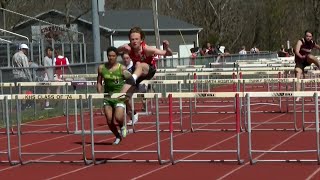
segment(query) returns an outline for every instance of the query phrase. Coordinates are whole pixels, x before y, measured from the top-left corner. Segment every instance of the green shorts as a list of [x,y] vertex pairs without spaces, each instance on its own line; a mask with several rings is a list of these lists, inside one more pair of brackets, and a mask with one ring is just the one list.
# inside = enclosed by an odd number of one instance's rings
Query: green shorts
[[110,106],[114,108],[118,107],[122,107],[124,108],[126,107],[125,102],[124,100],[120,100],[116,99],[105,98],[103,101],[103,105],[106,106]]

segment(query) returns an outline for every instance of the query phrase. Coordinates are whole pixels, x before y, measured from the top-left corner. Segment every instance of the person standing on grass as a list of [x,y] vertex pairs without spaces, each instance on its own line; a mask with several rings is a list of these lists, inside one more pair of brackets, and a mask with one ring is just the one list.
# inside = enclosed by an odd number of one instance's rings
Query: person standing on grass
[[[314,41],[312,40],[313,36],[312,32],[306,29],[304,38],[298,40],[295,47],[294,51],[295,55],[295,61],[296,65],[294,70],[295,74],[295,76],[298,80],[304,77],[304,70],[306,66],[310,66],[313,62],[317,67],[319,70],[320,68],[320,64],[318,60],[315,56],[311,54],[313,48],[314,49],[315,48],[320,50],[320,46]],[[298,81],[296,84],[296,91],[301,91],[301,85]],[[300,100],[299,96],[296,100],[296,102]]]
[[32,78],[29,67],[29,61],[27,56],[28,54],[29,47],[25,44],[21,44],[19,48],[19,51],[14,54],[13,57],[12,62],[13,72],[14,82],[31,82],[32,80]]
[[[33,92],[28,89],[28,88],[22,90],[20,93],[17,84],[19,82],[31,82],[32,80],[32,76],[30,72],[29,65],[29,61],[27,56],[28,54],[29,47],[25,44],[21,44],[19,47],[19,51],[14,54],[12,59],[13,75],[13,82],[15,83],[16,87],[15,93],[17,94],[21,93],[26,94],[28,93],[29,94]],[[22,102],[21,109],[23,110],[27,108],[31,108],[31,106],[30,101],[23,100]]]
[[[60,82],[64,81],[63,79],[63,75],[66,74],[68,69],[70,74],[71,73],[72,75],[72,71],[69,65],[70,64],[68,58],[62,55],[62,51],[61,47],[59,47],[55,49],[55,57],[53,61],[53,66],[55,66],[55,69],[54,80]],[[58,94],[60,94],[60,86],[58,86],[56,92]]]
[[[104,107],[104,111],[108,126],[116,138],[112,144],[117,145],[121,142],[122,138],[126,137],[127,131],[124,121],[125,113],[125,98],[121,99],[113,99],[109,98],[106,94],[119,93],[124,86],[125,80],[123,73],[126,69],[126,67],[117,62],[118,52],[117,48],[113,47],[109,47],[107,50],[107,54],[108,62],[103,64],[98,67],[97,88],[97,93],[106,93],[105,98],[103,103]],[[115,123],[115,121],[120,126],[121,136],[119,132]],[[104,82],[104,92],[103,89],[103,80]]]
[[[44,58],[45,75],[44,81],[51,82],[55,81],[54,80],[54,72],[52,56],[53,50],[51,47],[47,47],[45,50],[46,56]],[[50,104],[49,100],[46,100],[45,105],[45,109],[50,109]],[[49,94],[51,93],[50,85],[48,88],[47,86],[46,93]]]

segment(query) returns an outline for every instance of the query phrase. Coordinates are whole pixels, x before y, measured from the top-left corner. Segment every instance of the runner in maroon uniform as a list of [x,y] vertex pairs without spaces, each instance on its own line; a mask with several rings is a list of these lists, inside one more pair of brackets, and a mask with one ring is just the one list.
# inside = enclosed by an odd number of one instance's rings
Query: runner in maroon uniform
[[[313,62],[320,70],[320,64],[316,57],[311,54],[312,49],[316,48],[320,50],[320,46],[313,41],[312,39],[313,33],[307,30],[308,31],[305,31],[305,37],[301,39],[299,39],[294,50],[295,52],[295,64],[296,62],[295,71],[295,75],[297,79],[302,79],[300,78],[304,77],[304,69],[306,66],[310,66]],[[296,86],[296,90],[299,91],[301,90],[301,86],[300,83],[297,83]]]

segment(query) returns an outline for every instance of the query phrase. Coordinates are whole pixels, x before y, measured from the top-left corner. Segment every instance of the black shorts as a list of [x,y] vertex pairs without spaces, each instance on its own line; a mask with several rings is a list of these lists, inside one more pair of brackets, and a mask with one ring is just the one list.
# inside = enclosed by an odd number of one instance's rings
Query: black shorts
[[299,68],[304,71],[304,68],[311,65],[309,62],[308,63],[306,58],[302,59],[296,57],[295,62],[296,63],[295,68]]
[[156,72],[156,70],[155,66],[149,64],[149,70],[147,75],[145,76],[140,77],[142,76],[140,76],[136,81],[136,85],[138,85],[144,80],[151,80],[154,76]]

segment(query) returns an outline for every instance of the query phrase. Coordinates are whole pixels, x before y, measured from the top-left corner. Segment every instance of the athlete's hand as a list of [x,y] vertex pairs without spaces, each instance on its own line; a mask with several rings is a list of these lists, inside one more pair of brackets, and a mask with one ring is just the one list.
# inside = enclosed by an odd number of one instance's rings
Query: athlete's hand
[[124,47],[125,50],[129,52],[130,50],[131,52],[131,48],[127,43]]
[[169,45],[169,41],[165,40],[163,42],[163,48],[164,50],[168,49]]
[[127,44],[121,46],[117,49],[121,52],[127,52],[127,53],[131,51],[131,47]]

